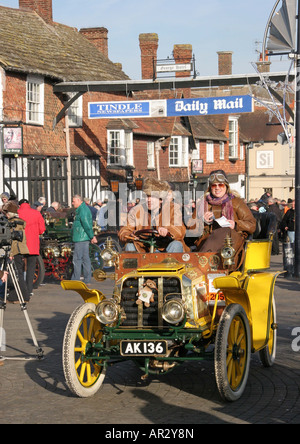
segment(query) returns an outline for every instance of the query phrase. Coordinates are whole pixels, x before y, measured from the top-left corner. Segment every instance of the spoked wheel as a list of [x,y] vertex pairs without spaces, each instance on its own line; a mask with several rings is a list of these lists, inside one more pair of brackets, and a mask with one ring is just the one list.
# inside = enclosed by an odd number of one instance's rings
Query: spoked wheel
[[238,304],[231,304],[225,308],[219,324],[216,337],[215,352],[215,375],[218,388],[220,394],[223,399],[229,401],[235,401],[241,397],[246,386],[249,373],[251,350],[251,344],[250,329],[248,319],[243,307]]
[[268,343],[265,348],[259,351],[259,353],[260,359],[264,367],[271,367],[274,363],[276,358],[277,336],[277,326],[276,321],[277,323],[276,312],[276,305],[274,299],[273,302],[270,322],[269,339]]
[[43,283],[45,275],[45,267],[44,262],[41,256],[39,255],[36,260],[36,265],[33,282],[33,288],[38,288],[41,283]]
[[95,315],[95,304],[88,303],[78,307],[71,316],[65,332],[63,346],[63,366],[65,378],[68,386],[72,393],[79,397],[86,398],[95,395],[102,385],[105,377],[106,369],[97,362],[90,360],[84,360],[88,352],[89,344],[95,342],[97,343],[101,341],[102,335],[101,325]]

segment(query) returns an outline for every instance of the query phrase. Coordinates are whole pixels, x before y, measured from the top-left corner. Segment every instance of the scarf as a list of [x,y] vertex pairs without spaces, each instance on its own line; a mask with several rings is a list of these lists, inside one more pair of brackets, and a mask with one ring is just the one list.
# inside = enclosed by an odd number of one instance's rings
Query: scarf
[[205,200],[205,212],[209,211],[208,210],[208,203],[212,206],[221,206],[222,208],[222,216],[224,216],[229,220],[234,220],[234,214],[233,209],[232,200],[235,196],[232,194],[226,194],[221,198],[217,198],[213,196],[211,195],[213,194],[208,194]]

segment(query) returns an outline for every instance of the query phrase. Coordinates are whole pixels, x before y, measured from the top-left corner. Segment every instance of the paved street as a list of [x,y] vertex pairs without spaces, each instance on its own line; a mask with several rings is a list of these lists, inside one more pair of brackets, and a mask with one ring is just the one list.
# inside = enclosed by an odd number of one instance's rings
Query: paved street
[[[31,321],[38,340],[45,352],[45,359],[41,361],[5,361],[4,366],[0,368],[0,399],[1,407],[0,424],[27,423],[48,423],[151,424],[184,424],[221,423],[252,424],[256,423],[277,424],[300,423],[300,352],[292,351],[292,330],[300,325],[300,282],[280,277],[277,282],[276,290],[279,330],[277,357],[276,365],[270,369],[263,368],[257,356],[253,354],[248,384],[244,396],[234,404],[223,403],[220,398],[216,387],[212,362],[203,362],[183,365],[169,374],[159,378],[152,377],[146,382],[141,381],[141,371],[131,362],[119,363],[109,369],[103,388],[92,399],[78,399],[71,396],[65,384],[61,359],[61,350],[64,331],[70,315],[75,308],[83,302],[77,293],[63,291],[59,284],[52,283],[42,286],[36,291],[28,310]],[[7,349],[5,356],[24,356],[24,353],[35,354],[30,334],[23,314],[18,305],[9,305],[5,313],[4,325],[6,332]],[[282,256],[272,256],[272,269],[282,270]],[[96,288],[101,288],[104,293],[109,292],[112,282],[103,284],[96,283]]]

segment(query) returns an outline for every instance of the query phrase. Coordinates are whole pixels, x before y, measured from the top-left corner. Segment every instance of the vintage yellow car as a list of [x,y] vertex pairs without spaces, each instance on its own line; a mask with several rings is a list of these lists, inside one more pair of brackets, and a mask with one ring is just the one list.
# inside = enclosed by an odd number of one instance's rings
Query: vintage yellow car
[[[77,291],[85,301],[72,314],[66,328],[63,346],[63,365],[66,382],[72,393],[80,397],[89,397],[95,395],[103,383],[108,365],[116,361],[132,359],[143,370],[143,379],[152,374],[159,375],[170,371],[176,366],[184,362],[210,359],[214,361],[216,383],[221,397],[227,401],[236,401],[243,394],[248,378],[251,353],[258,352],[263,365],[268,368],[274,364],[276,352],[276,312],[274,298],[275,281],[280,272],[269,272],[272,239],[247,241],[243,263],[238,270],[234,270],[234,251],[228,238],[220,254],[194,252],[182,254],[154,253],[144,254],[111,252],[111,259],[115,265],[115,284],[113,293],[108,297],[96,289],[89,289],[84,283],[77,281],[62,281],[63,289]],[[98,280],[104,280],[103,271],[94,274]],[[109,256],[109,247],[105,254]]]

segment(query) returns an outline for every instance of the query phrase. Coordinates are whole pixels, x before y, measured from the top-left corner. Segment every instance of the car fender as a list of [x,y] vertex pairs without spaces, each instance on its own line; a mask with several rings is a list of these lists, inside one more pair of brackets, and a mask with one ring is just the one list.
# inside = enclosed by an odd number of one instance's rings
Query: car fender
[[65,280],[61,282],[61,285],[64,290],[72,290],[77,292],[82,298],[86,303],[94,303],[92,304],[98,305],[105,297],[103,293],[98,290],[94,289],[89,289],[84,282],[72,280]]
[[264,348],[267,344],[269,339],[270,323],[274,292],[274,287],[277,278],[282,272],[273,273],[269,272],[258,272],[247,275],[233,276],[218,277],[214,281],[214,287],[223,292],[226,301],[226,305],[237,303],[243,307],[247,315],[251,331],[252,341],[252,351],[255,352]]

